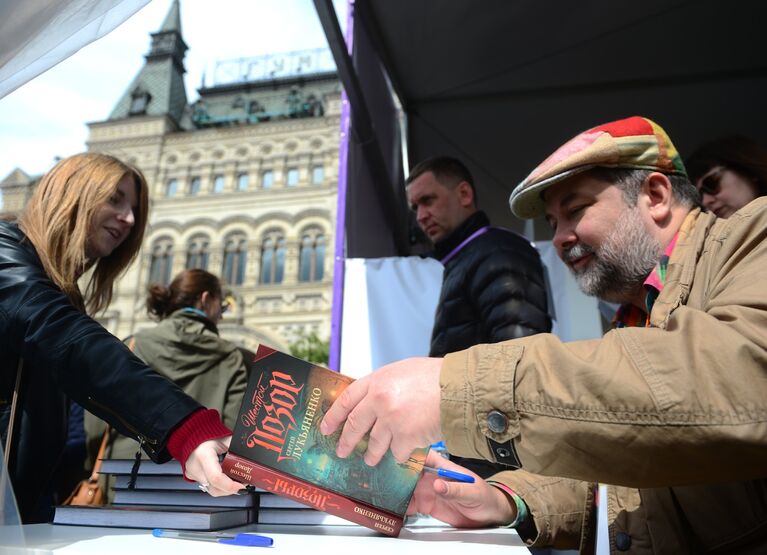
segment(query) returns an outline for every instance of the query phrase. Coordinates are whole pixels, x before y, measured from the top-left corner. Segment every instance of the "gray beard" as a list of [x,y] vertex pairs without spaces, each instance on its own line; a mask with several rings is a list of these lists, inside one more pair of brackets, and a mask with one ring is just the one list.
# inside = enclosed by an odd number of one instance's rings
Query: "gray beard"
[[594,255],[588,266],[580,271],[571,270],[580,288],[585,294],[597,297],[606,301],[622,303],[630,301],[659,261],[661,254],[661,248],[657,241],[649,234],[640,218],[636,208],[627,207],[618,218],[614,227],[600,246],[596,248],[580,243],[563,252],[564,261],[578,258],[590,254]]

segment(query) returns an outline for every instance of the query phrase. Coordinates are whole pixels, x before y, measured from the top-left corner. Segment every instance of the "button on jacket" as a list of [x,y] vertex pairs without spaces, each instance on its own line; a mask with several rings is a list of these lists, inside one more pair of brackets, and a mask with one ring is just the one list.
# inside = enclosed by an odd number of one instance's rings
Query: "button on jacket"
[[[762,196],[725,221],[694,209],[684,222],[668,266],[665,286],[652,307],[649,328],[619,328],[597,340],[563,343],[549,334],[493,345],[484,345],[445,357],[441,377],[443,430],[448,448],[459,455],[492,458],[486,439],[512,441],[524,469],[494,477],[515,489],[528,504],[539,532],[536,544],[584,548],[593,536],[593,485],[589,479],[623,486],[609,488],[607,506],[612,553],[766,553],[767,545],[767,385],[767,199]],[[491,410],[502,410],[510,420],[507,431],[498,435],[487,428],[486,417]],[[532,472],[576,478],[544,477]]]
[[[437,357],[483,343],[493,343],[551,330],[551,321],[547,312],[547,299],[543,268],[538,252],[526,239],[510,231],[489,227],[489,221],[484,212],[478,211],[467,218],[447,237],[435,245],[435,254],[445,265],[440,296],[436,310],[429,355]],[[484,477],[493,474],[502,468],[484,461],[464,459],[451,454],[451,459]]]
[[28,521],[37,511],[66,439],[67,416],[65,395],[109,422],[124,434],[145,439],[145,449],[157,463],[171,459],[164,445],[169,433],[192,412],[201,406],[130,353],[128,348],[96,322],[75,308],[66,296],[47,276],[35,251],[17,225],[0,221],[0,373],[0,431],[5,439],[10,411],[10,404],[19,357],[23,357],[23,411],[18,444],[10,464],[11,479],[23,519]]

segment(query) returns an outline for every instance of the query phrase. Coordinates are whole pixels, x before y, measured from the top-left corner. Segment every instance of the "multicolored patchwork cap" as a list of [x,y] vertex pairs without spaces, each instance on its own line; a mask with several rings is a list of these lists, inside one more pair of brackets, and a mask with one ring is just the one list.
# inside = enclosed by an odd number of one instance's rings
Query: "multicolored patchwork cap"
[[646,118],[635,116],[595,127],[577,135],[554,152],[514,189],[509,200],[512,212],[519,218],[533,218],[543,215],[545,209],[542,194],[551,185],[594,167],[620,168],[653,170],[666,174],[687,175],[681,158],[665,131],[654,122]]

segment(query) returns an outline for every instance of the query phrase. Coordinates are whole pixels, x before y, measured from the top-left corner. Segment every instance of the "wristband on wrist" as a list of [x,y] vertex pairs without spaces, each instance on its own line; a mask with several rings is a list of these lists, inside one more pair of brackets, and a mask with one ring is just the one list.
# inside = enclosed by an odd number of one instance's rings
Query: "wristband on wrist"
[[490,480],[486,480],[487,483],[499,489],[511,497],[516,507],[516,518],[510,523],[506,525],[501,525],[501,527],[510,528],[515,528],[526,521],[528,514],[528,509],[523,499],[513,490],[508,486],[502,483]]

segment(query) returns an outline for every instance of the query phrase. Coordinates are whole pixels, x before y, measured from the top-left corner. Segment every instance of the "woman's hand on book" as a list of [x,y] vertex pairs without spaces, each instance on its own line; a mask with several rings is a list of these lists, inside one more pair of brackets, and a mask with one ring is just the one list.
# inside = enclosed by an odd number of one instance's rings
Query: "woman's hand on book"
[[198,482],[203,490],[215,497],[234,494],[243,489],[243,485],[232,480],[222,472],[218,457],[228,450],[231,436],[222,438],[209,440],[202,443],[191,453],[185,464],[185,474],[187,478]]
[[426,464],[438,468],[445,468],[475,477],[475,483],[464,483],[445,480],[433,474],[424,473],[418,482],[408,508],[407,514],[428,514],[437,519],[456,527],[469,528],[505,525],[516,519],[516,507],[502,491],[487,483],[474,473],[442,457],[432,450],[427,457]]
[[440,439],[440,395],[439,378],[442,358],[410,358],[390,364],[350,384],[333,404],[324,417],[320,427],[321,434],[330,435],[343,425],[343,429],[335,451],[339,457],[346,458],[369,432],[368,447],[363,460],[369,465],[377,465],[390,447],[397,462],[405,462],[414,449],[424,447]]

